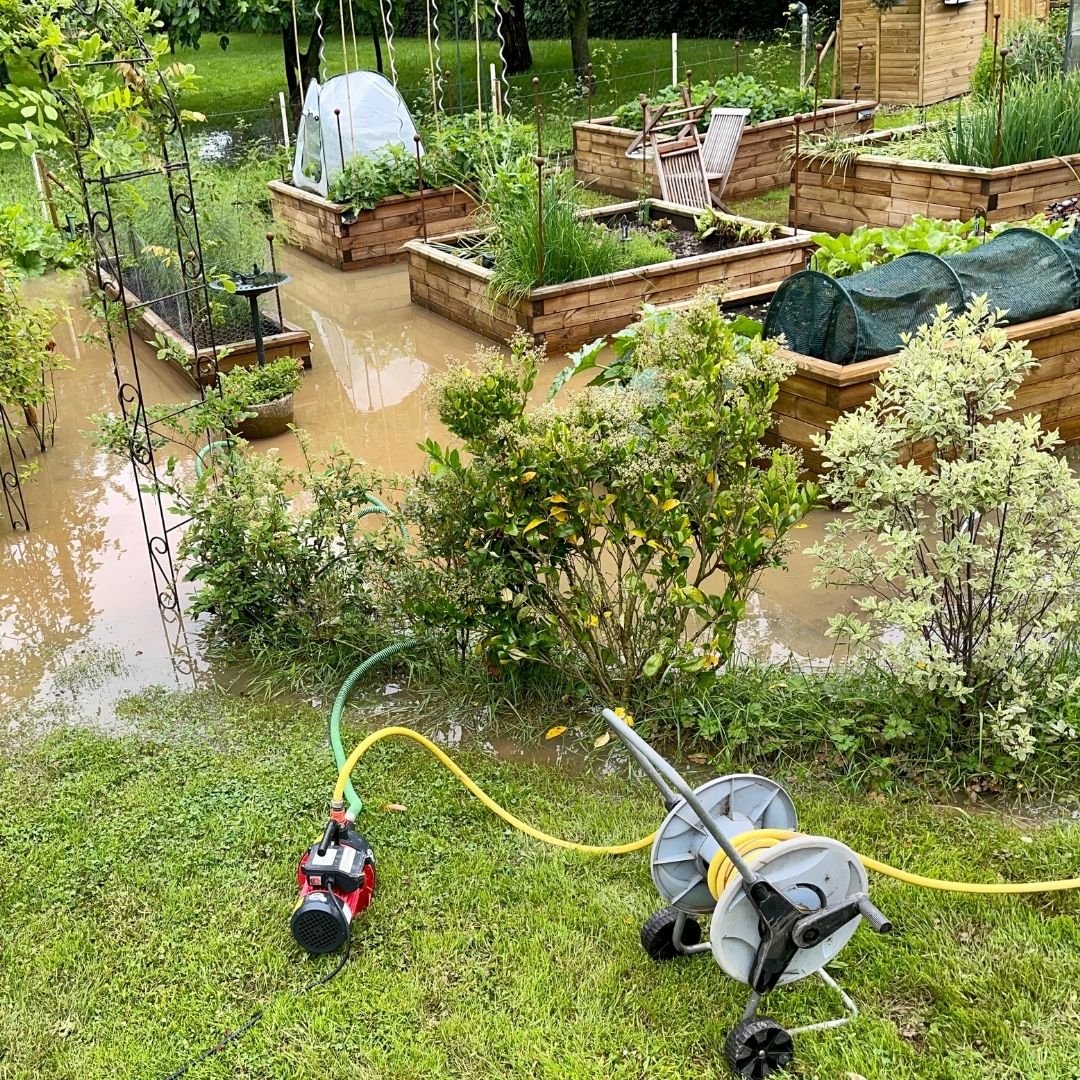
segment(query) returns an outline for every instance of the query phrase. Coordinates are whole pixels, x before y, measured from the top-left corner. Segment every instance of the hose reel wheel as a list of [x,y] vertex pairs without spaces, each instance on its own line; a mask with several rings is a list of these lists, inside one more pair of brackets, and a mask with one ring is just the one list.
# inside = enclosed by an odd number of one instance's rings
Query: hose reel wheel
[[[657,831],[651,853],[650,868],[654,885],[667,904],[689,914],[707,914],[713,911],[716,902],[708,887],[707,876],[709,862],[718,845],[697,814],[685,800],[679,799]],[[732,774],[712,779],[693,793],[729,839],[750,830],[765,828],[797,831],[797,815],[791,798],[777,782],[755,774]]]
[[[834,906],[868,891],[868,877],[856,853],[836,839],[818,836],[798,836],[784,841],[750,857],[752,868],[790,900],[812,912],[826,906]],[[715,905],[710,928],[710,943],[715,960],[728,975],[737,981],[748,984],[752,965],[761,940],[759,916],[746,892],[742,878],[733,872]],[[852,937],[862,920],[857,916],[814,946],[799,950],[780,979],[779,985],[791,984],[817,972],[831,962]]]

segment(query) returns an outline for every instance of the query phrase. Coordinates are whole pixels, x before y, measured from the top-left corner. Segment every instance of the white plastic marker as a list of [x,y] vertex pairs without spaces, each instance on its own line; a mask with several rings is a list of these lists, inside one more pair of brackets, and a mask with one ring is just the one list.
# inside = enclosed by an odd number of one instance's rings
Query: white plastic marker
[[290,138],[288,122],[288,116],[284,92],[279,91],[279,103],[282,126],[284,148],[290,150]]

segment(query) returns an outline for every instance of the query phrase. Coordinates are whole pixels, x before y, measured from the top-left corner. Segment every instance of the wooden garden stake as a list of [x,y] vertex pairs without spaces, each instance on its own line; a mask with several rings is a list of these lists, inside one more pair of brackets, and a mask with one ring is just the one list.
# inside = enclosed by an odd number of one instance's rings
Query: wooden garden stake
[[797,113],[794,117],[794,148],[791,209],[790,218],[792,228],[798,229],[799,201],[799,178],[801,139],[801,116]]
[[421,150],[422,138],[418,133],[414,133],[414,139],[418,181],[418,190],[420,202],[420,212],[422,231],[422,238],[426,242],[428,238],[424,192],[424,181]]
[[856,44],[857,56],[854,85],[853,87],[854,101],[857,105],[859,98],[859,92],[861,88],[861,75],[862,53],[864,46],[863,41]]
[[740,73],[740,61],[741,41],[737,39],[733,42],[734,62],[734,72],[736,76]]
[[544,249],[543,226],[543,174],[544,158],[538,154],[535,159],[537,168],[538,198],[538,219],[537,248],[538,270],[538,285],[544,285]]
[[837,75],[842,62],[841,39],[841,22],[837,20],[834,31],[834,39],[833,64],[831,72],[830,94],[832,99],[836,99],[837,95]]
[[819,106],[820,90],[820,73],[823,50],[823,45],[819,43],[815,46],[816,52],[816,58],[814,70],[814,99],[813,116],[816,124],[817,115]]
[[[648,188],[647,177],[647,166],[646,145],[643,137],[641,149],[642,159],[642,189]],[[638,100],[642,111],[643,133],[647,127],[648,117],[648,100],[645,95],[640,95]]]
[[877,35],[874,55],[875,59],[875,100],[880,102],[881,96],[881,41],[882,11],[878,7],[877,24]]
[[1003,104],[1005,84],[1004,76],[1006,60],[1009,51],[1006,47],[1000,50],[1001,66],[1001,73],[998,84],[998,102],[993,163],[995,167],[999,166],[1001,146],[1003,115]]
[[587,118],[590,123],[592,120],[592,102],[594,91],[594,85],[593,66],[591,62],[586,66],[586,86],[587,108]]
[[1000,15],[995,7],[994,17],[993,47],[992,54],[992,64],[990,82],[991,90],[995,86],[996,78],[996,72],[997,56],[999,44],[999,27]]
[[533,77],[532,82],[534,97],[534,109],[537,138],[537,157],[542,156],[543,152],[542,147],[542,115],[539,86],[540,82],[539,77]]
[[686,85],[688,97],[688,106],[689,104],[689,95],[691,90],[692,82],[692,70],[689,66],[686,70]]

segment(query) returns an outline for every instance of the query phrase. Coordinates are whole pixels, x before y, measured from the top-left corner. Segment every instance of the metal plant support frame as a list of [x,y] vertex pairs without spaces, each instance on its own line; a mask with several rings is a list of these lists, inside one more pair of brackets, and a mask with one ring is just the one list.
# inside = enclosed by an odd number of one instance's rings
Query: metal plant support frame
[[[176,102],[144,39],[109,0],[77,0],[72,10],[110,41],[118,34],[126,36],[111,59],[94,61],[94,66],[124,67],[128,81],[153,81],[162,93],[147,98],[157,105],[159,161],[146,163],[146,167],[108,174],[101,167],[95,175],[87,167],[87,153],[95,136],[94,122],[77,96],[57,91],[67,108],[61,116],[73,146],[73,160],[92,253],[99,308],[110,353],[118,400],[128,431],[128,446],[157,601],[163,615],[180,615],[172,537],[187,521],[170,521],[162,494],[154,443],[162,434],[157,425],[178,417],[198,404],[179,406],[176,411],[155,422],[148,416],[134,328],[141,310],[154,300],[169,299],[185,306],[193,322],[196,299],[204,311],[210,311],[210,297],[204,263],[189,155]],[[125,288],[123,251],[114,214],[116,195],[125,186],[156,176],[166,184],[183,286],[169,297],[139,298],[139,303],[129,302]],[[195,358],[200,401],[217,386],[218,354],[212,320],[207,320],[209,355]],[[108,266],[116,287],[107,289],[103,265]],[[213,437],[206,432],[208,449]]]
[[25,459],[25,452],[2,404],[0,404],[0,429],[2,429],[3,445],[0,449],[0,453],[6,450],[7,460],[6,465],[0,455],[0,488],[2,488],[8,517],[12,529],[16,531],[29,531],[29,519],[20,481],[19,466],[15,450],[16,445]]

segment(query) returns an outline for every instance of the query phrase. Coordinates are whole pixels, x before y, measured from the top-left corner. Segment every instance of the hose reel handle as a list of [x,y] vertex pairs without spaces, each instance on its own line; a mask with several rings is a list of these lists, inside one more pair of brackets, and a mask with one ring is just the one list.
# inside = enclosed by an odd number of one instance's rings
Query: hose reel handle
[[873,931],[880,934],[890,933],[893,928],[893,924],[875,904],[867,896],[863,896],[858,901],[857,907],[859,912]]

